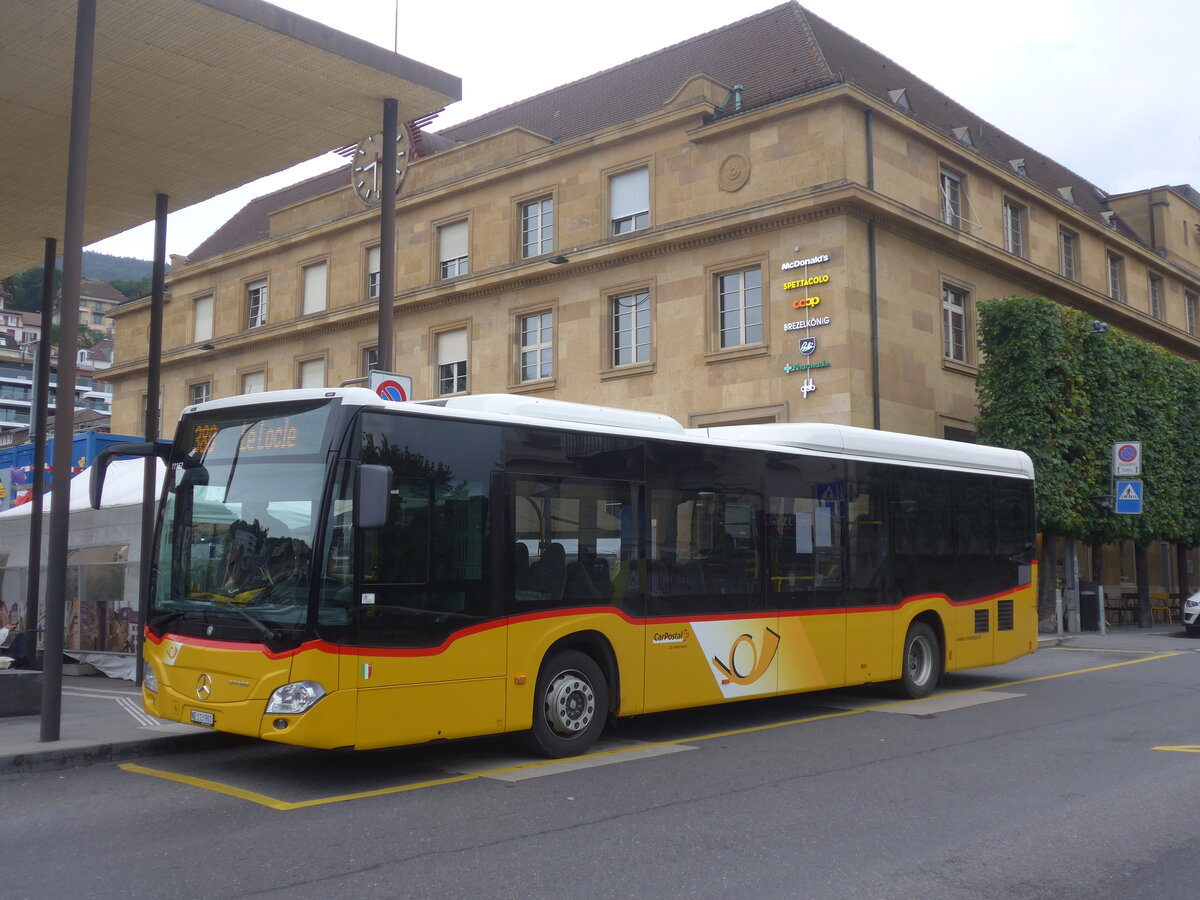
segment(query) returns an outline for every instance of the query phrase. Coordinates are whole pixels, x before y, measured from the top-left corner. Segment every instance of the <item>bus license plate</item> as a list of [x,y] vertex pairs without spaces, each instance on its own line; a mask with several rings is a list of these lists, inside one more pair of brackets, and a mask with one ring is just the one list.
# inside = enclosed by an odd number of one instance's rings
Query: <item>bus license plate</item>
[[215,724],[215,715],[210,712],[193,709],[190,713],[190,719],[191,723],[204,726],[211,727]]

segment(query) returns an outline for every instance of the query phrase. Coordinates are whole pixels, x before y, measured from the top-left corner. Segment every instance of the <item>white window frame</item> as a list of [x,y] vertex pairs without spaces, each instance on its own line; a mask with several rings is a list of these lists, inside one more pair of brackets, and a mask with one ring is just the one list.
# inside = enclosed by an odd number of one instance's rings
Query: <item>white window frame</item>
[[367,249],[367,299],[378,299],[380,295],[380,246],[374,246]]
[[1125,303],[1123,261],[1121,257],[1109,251],[1106,255],[1107,287],[1110,298],[1117,302]]
[[647,228],[649,224],[650,201],[649,182],[649,166],[643,166],[612,175],[609,179],[610,233],[618,236]]
[[[982,228],[968,193],[965,176],[944,166],[939,169],[939,181],[941,220],[946,224],[961,230],[968,226],[978,229]],[[964,205],[973,218],[968,218],[963,215]]]
[[269,288],[268,281],[264,279],[246,284],[247,310],[247,329],[261,327],[267,323],[269,303]]
[[438,228],[439,267],[439,277],[444,280],[467,274],[469,270],[469,226],[466,218],[443,225]]
[[648,290],[643,289],[610,296],[610,363],[613,368],[650,361],[651,339],[650,297]]
[[522,259],[528,259],[551,253],[554,248],[553,234],[554,230],[554,202],[552,195],[525,202],[520,204],[520,225],[521,229],[520,240]]
[[1164,299],[1163,294],[1164,282],[1162,277],[1151,272],[1148,276],[1148,291],[1149,311],[1152,317],[1160,321],[1165,321]]
[[1079,274],[1077,253],[1078,243],[1078,236],[1074,231],[1060,227],[1059,234],[1060,274],[1072,281],[1078,281]]
[[308,315],[323,311],[328,307],[328,264],[325,260],[302,267],[301,283],[303,287],[302,310],[302,315]]
[[554,332],[553,311],[544,310],[539,312],[523,315],[518,318],[519,344],[518,379],[521,383],[550,379],[554,377],[553,366]]
[[1003,203],[1004,233],[1004,240],[1005,250],[1017,256],[1022,257],[1026,255],[1025,227],[1026,207],[1014,201],[1006,199]]
[[435,334],[437,390],[439,396],[466,393],[468,386],[467,375],[468,331],[465,327],[439,332]]
[[[717,274],[715,278],[717,340],[718,348],[723,350],[746,346],[761,344],[764,338],[762,272],[761,266],[753,266],[748,268]],[[755,283],[747,287],[747,276],[752,274]]]
[[201,382],[196,382],[189,385],[189,395],[190,401],[188,405],[197,405],[212,399],[211,381],[206,380]]
[[969,292],[962,288],[951,284],[943,283],[942,290],[943,359],[964,364],[968,362],[967,331],[968,320]]

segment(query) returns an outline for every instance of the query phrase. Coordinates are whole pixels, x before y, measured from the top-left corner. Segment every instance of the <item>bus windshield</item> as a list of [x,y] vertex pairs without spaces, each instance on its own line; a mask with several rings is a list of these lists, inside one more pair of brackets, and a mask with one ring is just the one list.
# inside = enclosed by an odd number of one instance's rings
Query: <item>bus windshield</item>
[[306,627],[317,519],[327,475],[325,452],[330,406],[307,404],[283,412],[279,406],[185,418],[181,423],[171,465],[160,540],[157,579],[147,622],[159,634],[165,629],[223,639],[264,642],[273,646],[299,641]]

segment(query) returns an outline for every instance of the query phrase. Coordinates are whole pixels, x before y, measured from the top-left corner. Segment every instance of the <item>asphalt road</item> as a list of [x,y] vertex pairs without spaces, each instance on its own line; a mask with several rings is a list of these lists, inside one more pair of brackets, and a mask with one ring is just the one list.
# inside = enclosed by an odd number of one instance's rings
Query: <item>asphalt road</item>
[[1087,638],[999,667],[947,678],[940,694],[922,703],[899,703],[881,688],[836,692],[628,720],[604,741],[602,755],[563,764],[537,762],[510,738],[365,754],[316,752],[251,743],[209,752],[0,778],[0,895],[9,898],[158,897],[189,898],[447,898],[805,897],[822,898],[1192,898],[1200,891],[1200,697],[1200,641],[1149,635],[1132,649],[1087,649]]

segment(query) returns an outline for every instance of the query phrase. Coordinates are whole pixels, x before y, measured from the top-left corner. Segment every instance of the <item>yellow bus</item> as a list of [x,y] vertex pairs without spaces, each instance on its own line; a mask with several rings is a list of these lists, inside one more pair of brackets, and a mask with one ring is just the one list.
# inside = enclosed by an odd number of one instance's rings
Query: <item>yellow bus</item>
[[113,445],[93,467],[93,504],[98,504],[108,458],[156,453],[168,461],[147,616],[143,697],[148,713],[163,718],[310,748],[380,748],[507,732],[527,732],[536,750],[555,757],[583,753],[612,718],[891,680],[911,698],[928,695],[944,672],[1001,663],[1036,650],[1033,472],[1029,457],[1017,451],[825,424],[783,424],[687,429],[666,416],[509,395],[467,396],[429,402],[391,403],[362,388],[253,394],[186,408],[173,443]]

